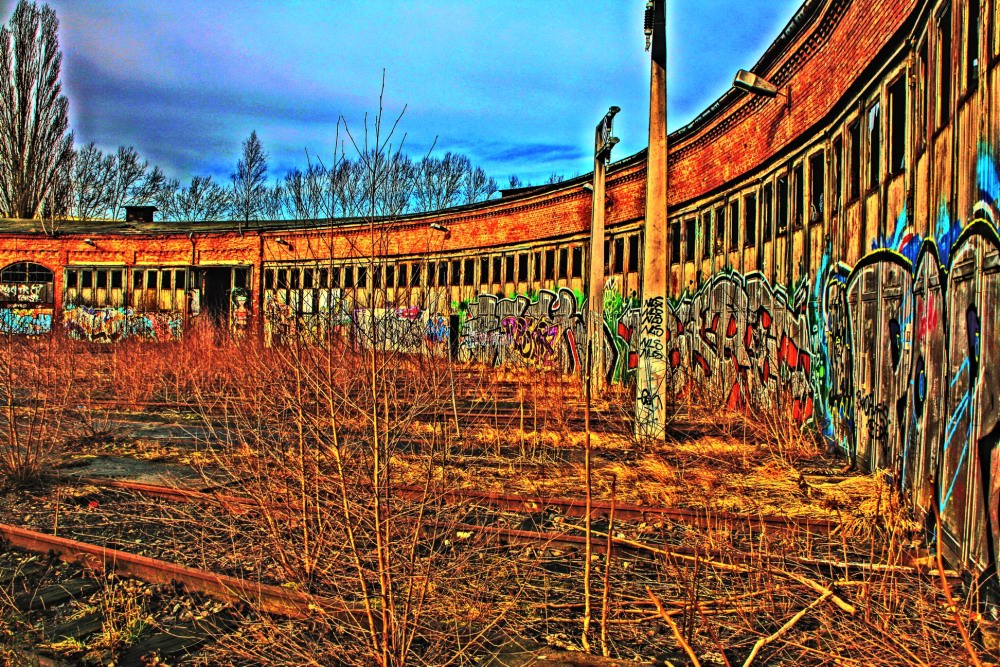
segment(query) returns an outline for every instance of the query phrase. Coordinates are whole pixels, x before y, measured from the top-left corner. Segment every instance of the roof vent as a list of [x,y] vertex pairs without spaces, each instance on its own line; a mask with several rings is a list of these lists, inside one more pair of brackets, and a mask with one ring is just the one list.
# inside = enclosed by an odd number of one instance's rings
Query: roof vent
[[126,215],[125,220],[127,222],[153,222],[154,212],[158,210],[156,206],[126,206],[125,211]]

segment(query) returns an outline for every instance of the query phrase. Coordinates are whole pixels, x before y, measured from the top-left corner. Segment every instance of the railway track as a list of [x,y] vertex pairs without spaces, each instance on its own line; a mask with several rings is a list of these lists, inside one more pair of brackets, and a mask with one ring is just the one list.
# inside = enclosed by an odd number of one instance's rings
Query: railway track
[[[508,545],[540,547],[579,552],[587,549],[582,525],[555,520],[555,516],[586,518],[585,501],[569,498],[546,498],[465,490],[437,492],[414,486],[393,486],[392,493],[409,501],[439,501],[462,507],[481,507],[523,514],[513,527],[492,524],[490,516],[477,523],[425,521],[424,532],[438,534],[443,530],[459,541],[475,536]],[[741,514],[654,507],[614,503],[614,515],[618,521],[669,522],[714,531],[780,532],[801,538],[809,535],[829,537],[841,525],[834,521],[810,518]],[[279,518],[295,520],[297,507],[283,503],[263,503],[245,497],[118,480],[75,478],[77,482],[173,502],[213,504],[237,515],[266,511]],[[688,547],[682,543],[654,542],[608,535],[599,531],[591,544],[593,553],[604,554],[610,552],[621,556],[709,561],[728,567],[762,558],[722,549]],[[847,572],[897,572],[935,579],[938,572],[921,564],[922,551],[908,551],[901,562],[892,564],[852,562],[828,558],[782,556],[781,560],[818,570],[831,577]],[[612,511],[612,503],[593,501],[591,519],[606,522]],[[960,572],[944,571],[945,578],[953,585],[961,584]],[[547,524],[562,530],[542,530]]]

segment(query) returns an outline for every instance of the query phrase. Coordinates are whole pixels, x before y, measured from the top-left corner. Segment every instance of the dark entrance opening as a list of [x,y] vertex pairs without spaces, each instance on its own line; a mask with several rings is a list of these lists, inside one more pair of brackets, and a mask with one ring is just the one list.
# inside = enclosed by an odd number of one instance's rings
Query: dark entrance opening
[[245,294],[248,282],[248,268],[221,267],[201,268],[201,292],[200,307],[201,313],[218,326],[224,328],[228,327],[233,305],[233,291],[239,289]]

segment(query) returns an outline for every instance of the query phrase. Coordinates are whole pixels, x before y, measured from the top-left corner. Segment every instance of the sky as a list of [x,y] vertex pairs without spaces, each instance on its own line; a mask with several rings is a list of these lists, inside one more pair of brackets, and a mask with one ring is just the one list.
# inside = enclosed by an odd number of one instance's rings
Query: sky
[[[594,126],[612,104],[621,107],[614,129],[621,141],[611,158],[620,159],[645,148],[648,124],[649,55],[644,50],[642,23],[645,0],[423,0],[229,1],[218,0],[48,0],[58,13],[64,61],[62,78],[70,104],[70,118],[78,146],[93,141],[106,150],[127,144],[182,183],[195,174],[226,180],[235,167],[242,141],[255,129],[270,157],[269,177],[282,176],[291,167],[305,168],[307,156],[332,161],[338,118],[344,117],[356,141],[363,141],[365,113],[376,114],[384,70],[384,109],[391,122],[405,109],[395,138],[413,158],[453,151],[464,153],[505,186],[511,173],[528,182],[541,183],[553,173],[568,177],[591,171]],[[798,8],[801,0],[668,0],[668,128],[683,127],[728,88],[737,69],[751,67]],[[13,11],[14,0],[0,0],[4,23]]]

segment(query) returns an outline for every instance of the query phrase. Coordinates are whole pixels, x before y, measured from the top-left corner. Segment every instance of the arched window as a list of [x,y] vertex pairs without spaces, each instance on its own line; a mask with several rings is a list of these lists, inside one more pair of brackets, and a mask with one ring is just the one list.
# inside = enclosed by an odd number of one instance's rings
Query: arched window
[[52,303],[54,291],[53,280],[53,272],[40,264],[29,262],[19,262],[10,265],[0,270],[0,302],[29,304]]

